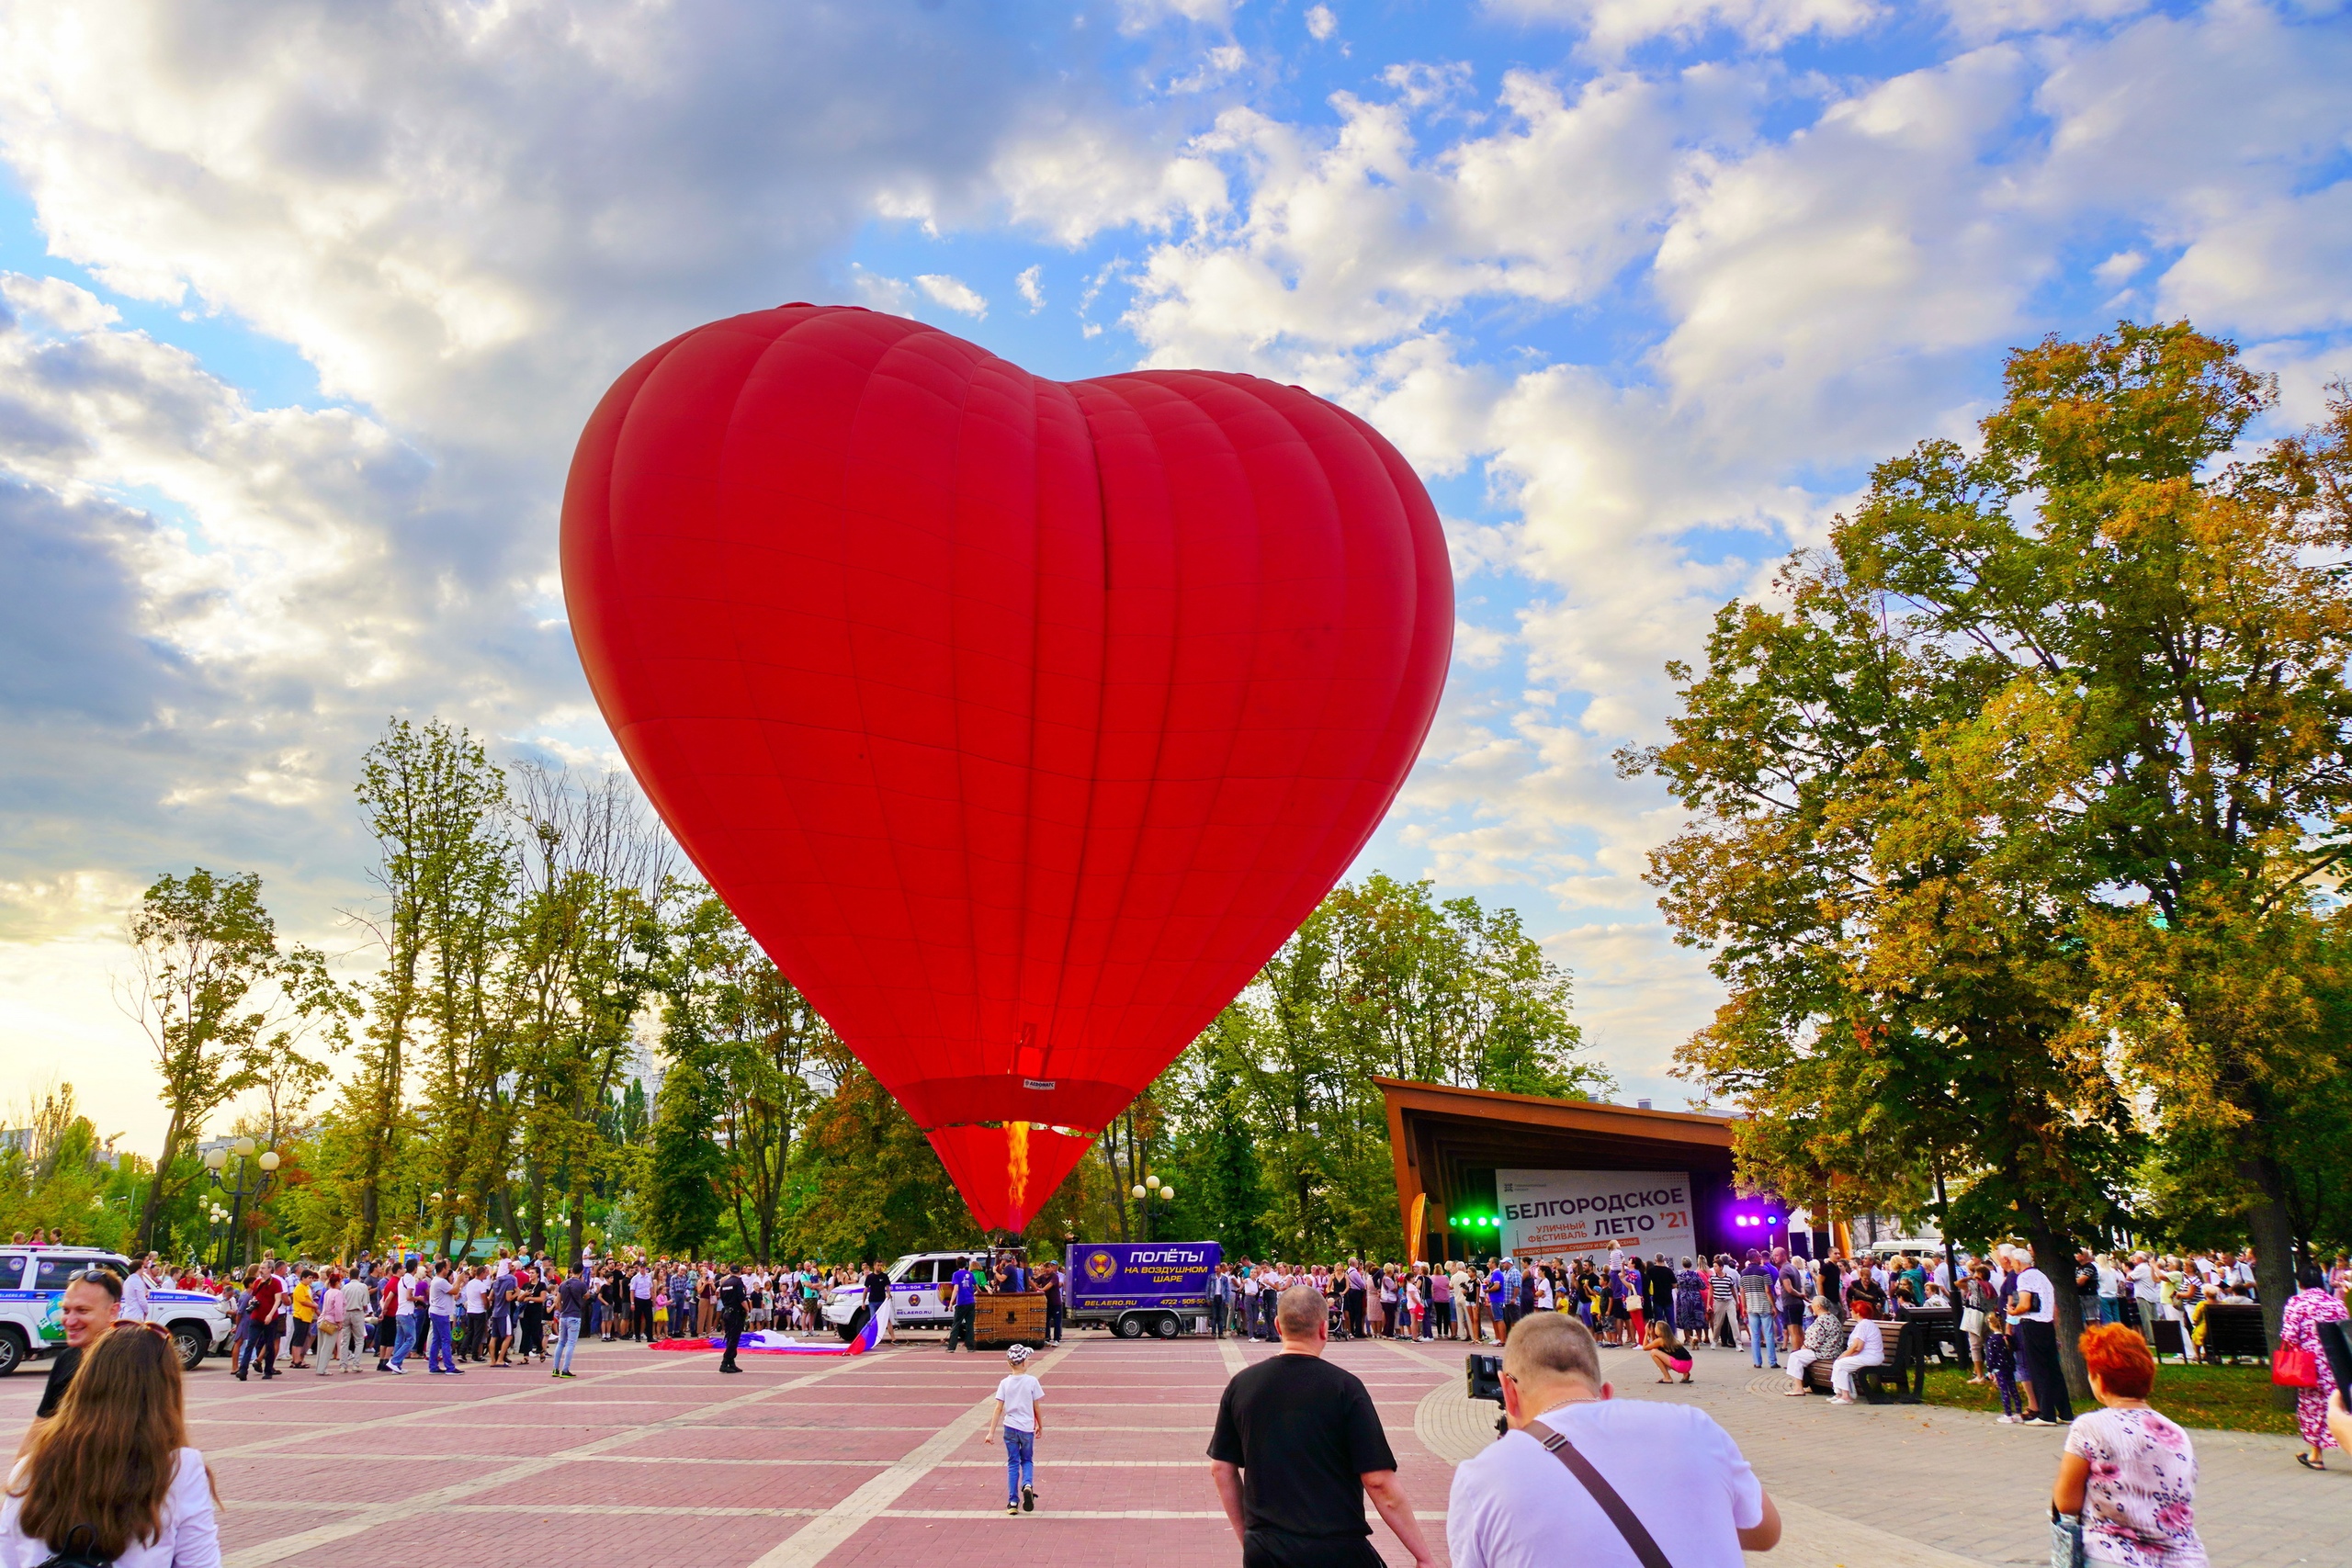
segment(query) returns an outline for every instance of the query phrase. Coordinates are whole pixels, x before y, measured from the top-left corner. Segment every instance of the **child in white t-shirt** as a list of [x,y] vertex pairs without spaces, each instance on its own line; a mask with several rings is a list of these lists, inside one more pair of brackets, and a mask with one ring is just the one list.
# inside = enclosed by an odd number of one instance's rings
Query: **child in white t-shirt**
[[1003,1427],[1007,1459],[1008,1514],[1017,1514],[1035,1508],[1035,1441],[1042,1427],[1039,1403],[1044,1393],[1039,1379],[1023,1370],[1032,1351],[1026,1346],[1015,1344],[1006,1351],[1011,1370],[996,1388],[996,1417],[985,1440],[994,1442],[996,1425]]

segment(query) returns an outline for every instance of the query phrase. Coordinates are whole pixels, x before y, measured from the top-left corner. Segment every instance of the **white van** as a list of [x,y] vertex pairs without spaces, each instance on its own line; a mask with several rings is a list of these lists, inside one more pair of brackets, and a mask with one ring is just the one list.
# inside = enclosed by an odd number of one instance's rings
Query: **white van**
[[[0,1247],[0,1375],[9,1374],[28,1360],[53,1354],[65,1345],[60,1303],[65,1284],[75,1273],[101,1268],[124,1280],[131,1270],[128,1260],[119,1255],[85,1248],[63,1247]],[[226,1311],[215,1296],[160,1285],[150,1292],[150,1321],[164,1325],[175,1341],[186,1370],[194,1371],[209,1351],[229,1347],[232,1325]]]

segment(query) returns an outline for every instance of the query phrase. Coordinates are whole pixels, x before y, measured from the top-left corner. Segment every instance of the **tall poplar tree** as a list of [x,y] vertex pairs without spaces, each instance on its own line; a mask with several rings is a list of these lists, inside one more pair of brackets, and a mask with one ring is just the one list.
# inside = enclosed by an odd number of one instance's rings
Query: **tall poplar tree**
[[[380,857],[372,874],[383,896],[378,908],[360,916],[381,946],[385,963],[368,987],[369,1012],[361,1038],[360,1072],[345,1089],[344,1112],[356,1134],[356,1168],[348,1174],[354,1206],[351,1240],[360,1251],[375,1247],[383,1218],[382,1197],[396,1145],[409,1119],[408,1084],[421,1040],[438,1039],[446,1054],[467,1050],[479,966],[469,946],[481,940],[503,857],[498,818],[505,799],[505,778],[469,733],[434,718],[420,727],[395,717],[364,756],[355,792]],[[444,1080],[440,1098],[446,1111],[451,1096]]]

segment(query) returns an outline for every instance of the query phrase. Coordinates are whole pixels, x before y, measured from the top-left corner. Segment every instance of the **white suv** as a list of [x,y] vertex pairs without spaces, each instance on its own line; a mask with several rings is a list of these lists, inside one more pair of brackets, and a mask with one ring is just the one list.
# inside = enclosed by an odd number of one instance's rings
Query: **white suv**
[[[96,1267],[125,1279],[131,1270],[129,1262],[119,1255],[84,1248],[0,1248],[0,1375],[10,1373],[29,1359],[50,1355],[64,1347],[60,1303],[64,1286],[74,1274]],[[209,1351],[229,1346],[232,1324],[218,1299],[204,1292],[158,1285],[150,1292],[150,1320],[164,1325],[176,1344],[185,1368],[194,1371]]]
[[[986,1254],[939,1252],[901,1256],[888,1270],[893,1327],[949,1327],[953,1322],[952,1279],[956,1269],[968,1267],[978,1271],[986,1264]],[[845,1342],[864,1328],[869,1316],[861,1279],[833,1288],[822,1309],[824,1318]]]

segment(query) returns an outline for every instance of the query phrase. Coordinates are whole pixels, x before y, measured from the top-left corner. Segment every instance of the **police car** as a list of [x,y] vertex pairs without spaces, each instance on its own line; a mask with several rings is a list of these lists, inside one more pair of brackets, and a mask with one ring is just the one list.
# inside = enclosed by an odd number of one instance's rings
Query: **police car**
[[[901,1256],[888,1269],[893,1327],[950,1327],[954,1319],[952,1278],[957,1269],[968,1268],[980,1276],[987,1269],[990,1256],[984,1252],[933,1252]],[[830,1298],[822,1306],[823,1318],[845,1342],[863,1329],[869,1317],[862,1278],[833,1288]]]
[[[87,1248],[0,1248],[0,1376],[13,1372],[28,1359],[51,1355],[65,1346],[60,1303],[66,1284],[74,1274],[96,1267],[124,1279],[132,1269],[121,1256]],[[149,1320],[164,1325],[176,1344],[185,1369],[195,1371],[208,1352],[229,1346],[232,1325],[225,1309],[211,1294],[158,1285],[149,1292]]]

